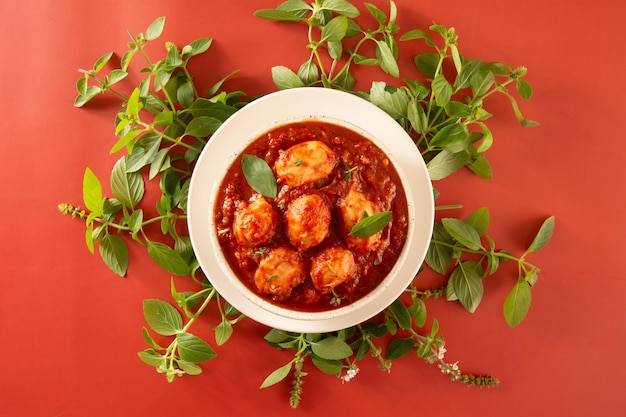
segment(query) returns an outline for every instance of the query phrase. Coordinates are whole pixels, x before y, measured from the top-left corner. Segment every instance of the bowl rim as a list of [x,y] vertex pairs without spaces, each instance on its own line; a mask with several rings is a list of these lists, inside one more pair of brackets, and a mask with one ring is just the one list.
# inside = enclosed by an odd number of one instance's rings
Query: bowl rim
[[[413,141],[403,128],[383,110],[366,100],[351,93],[319,87],[304,87],[277,91],[261,97],[240,109],[217,129],[200,154],[193,171],[188,194],[188,226],[191,243],[198,261],[208,280],[226,301],[251,319],[271,327],[287,331],[317,333],[334,331],[350,327],[363,322],[378,314],[396,300],[413,280],[426,255],[432,233],[434,214],[434,202],[431,183],[425,163]],[[370,139],[388,156],[399,174],[406,195],[408,212],[408,229],[405,244],[395,265],[382,282],[369,293],[353,303],[332,310],[311,312],[291,310],[267,301],[252,291],[235,275],[223,254],[217,238],[213,216],[218,188],[221,186],[224,174],[238,155],[258,136],[278,126],[304,120],[318,120],[344,126]],[[233,144],[232,137],[242,138]]]

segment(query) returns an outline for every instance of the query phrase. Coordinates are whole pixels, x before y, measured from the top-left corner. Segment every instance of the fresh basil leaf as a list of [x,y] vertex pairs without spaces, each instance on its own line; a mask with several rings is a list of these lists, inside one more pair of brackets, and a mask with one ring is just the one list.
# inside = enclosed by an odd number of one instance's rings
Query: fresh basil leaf
[[432,38],[423,30],[419,29],[415,29],[403,34],[400,38],[400,40],[404,41],[418,39],[424,39],[428,46],[435,46],[435,44],[432,40]]
[[189,107],[194,100],[195,96],[194,87],[192,82],[188,80],[184,80],[183,82],[179,84],[176,91],[176,95],[177,99],[181,105],[185,108]]
[[489,71],[482,70],[472,74],[470,80],[470,84],[472,92],[475,97],[479,97],[483,95],[493,86],[495,82],[495,78],[493,72]]
[[455,244],[452,238],[442,225],[438,223],[434,223],[432,239],[425,258],[426,264],[435,271],[442,275],[445,275],[452,261],[453,255],[453,248],[446,245],[437,244],[436,240],[451,245]]
[[314,354],[324,359],[333,360],[340,360],[349,357],[353,352],[349,345],[344,341],[334,336],[329,336],[319,341],[311,344],[311,348]]
[[148,251],[149,255],[157,264],[170,273],[179,276],[186,276],[190,274],[190,268],[180,254],[166,244],[158,242],[152,242],[148,241]]
[[154,40],[160,36],[164,28],[165,20],[163,16],[156,19],[151,23],[146,32],[145,39],[148,41]]
[[495,75],[500,76],[508,76],[510,72],[511,68],[511,66],[502,62],[488,62],[490,63],[485,63],[483,66],[483,70],[490,71]]
[[292,367],[292,361],[284,365],[274,371],[269,375],[265,379],[261,384],[260,388],[265,388],[274,385],[287,377]]
[[555,224],[555,216],[551,216],[544,221],[535,237],[527,250],[528,253],[537,251],[543,248],[549,241],[553,233]]
[[129,118],[123,117],[118,117],[118,121],[116,125],[115,133],[116,135],[120,135],[121,134],[123,135],[126,134],[121,132],[128,132],[129,129],[132,122],[133,121]]
[[330,41],[328,42],[327,43],[327,49],[329,54],[332,59],[336,60],[340,59],[343,52],[343,46],[341,42],[339,41]]
[[486,232],[488,228],[490,220],[490,215],[488,207],[480,207],[470,214],[464,221],[471,226],[477,231],[480,236],[483,236]]
[[423,53],[418,55],[414,57],[414,62],[418,70],[425,75],[430,78],[434,78],[436,73],[439,62],[439,55],[435,53]]
[[170,111],[164,111],[156,114],[153,123],[157,126],[168,126],[172,124],[174,119],[174,112]]
[[391,49],[387,43],[383,41],[376,41],[376,56],[380,63],[380,67],[383,71],[392,76],[398,78],[399,76],[399,69],[398,64],[395,58]]
[[214,328],[215,335],[215,339],[218,346],[221,346],[227,342],[231,336],[233,332],[233,328],[231,322],[227,320],[224,320]]
[[[191,262],[194,257],[194,253],[192,245],[189,236],[177,236],[174,245],[174,249],[187,263]],[[188,180],[185,184],[188,186],[189,182]],[[185,186],[182,187],[185,189]]]
[[277,192],[277,186],[276,179],[272,170],[269,166],[263,159],[251,154],[244,154],[242,157],[242,168],[244,176],[249,184],[255,191],[268,198],[276,198]]
[[395,338],[388,345],[385,353],[385,357],[389,360],[394,360],[406,355],[412,351],[414,344],[412,338]]
[[334,84],[345,91],[352,91],[355,83],[355,79],[349,70],[345,70],[338,74],[334,80]]
[[85,242],[88,249],[91,254],[94,254],[95,247],[94,246],[94,238],[93,221],[88,219],[86,222],[87,224],[85,234]]
[[478,250],[482,248],[482,246],[479,233],[473,226],[461,220],[454,218],[443,218],[442,223],[447,232],[457,241],[468,248],[474,250]]
[[351,38],[359,35],[363,33],[363,29],[361,27],[356,21],[352,19],[348,19],[348,28],[346,33],[345,38]]
[[524,117],[516,101],[512,95],[506,92],[504,93],[509,99],[513,110],[515,115],[521,126],[526,128],[538,126],[539,123],[533,120],[529,120]]
[[202,339],[190,333],[185,332],[176,334],[176,339],[178,343],[178,352],[181,359],[194,364],[204,362],[214,358],[216,355],[215,351]]
[[273,81],[279,89],[285,89],[303,87],[305,86],[304,82],[298,77],[298,75],[288,68],[283,66],[276,66],[271,69],[272,77]]
[[108,52],[96,60],[96,61],[93,66],[93,72],[97,73],[97,72],[101,71],[104,67],[109,61],[113,55],[113,52]]
[[219,102],[215,102],[202,98],[197,98],[184,112],[190,112],[194,117],[207,116],[215,118],[223,122],[235,113],[237,109],[236,108]]
[[529,283],[525,279],[520,279],[508,294],[503,305],[503,313],[507,324],[511,327],[517,326],[525,317],[530,307],[531,301],[531,288]]
[[345,36],[347,32],[348,26],[348,21],[347,17],[343,15],[339,15],[330,20],[327,24],[322,27],[321,33],[321,37],[320,42],[338,42],[342,40]]
[[457,89],[462,89],[467,87],[471,85],[471,80],[474,74],[480,71],[480,70],[484,62],[478,59],[468,59],[462,61],[462,66],[455,80],[454,84]]
[[362,359],[370,352],[371,348],[371,346],[364,340],[360,338],[357,341],[352,344],[352,348],[355,349],[354,360],[357,361]]
[[466,163],[470,161],[470,155],[465,151],[453,153],[447,150],[443,150],[427,163],[427,167],[430,179],[434,181],[443,179],[462,168]]
[[481,275],[478,271],[476,266],[477,262],[466,261],[461,263],[455,268],[450,276],[449,282],[453,285],[454,291],[459,300],[466,310],[471,313],[475,312],[482,299],[484,290]]
[[463,65],[461,57],[457,46],[454,43],[450,45],[450,50],[453,61],[457,74],[460,74],[463,68]]
[[113,221],[118,213],[122,210],[123,206],[116,198],[105,198],[103,206],[102,215],[105,219],[109,221]]
[[86,207],[97,216],[102,213],[104,201],[102,193],[102,187],[100,181],[90,168],[86,168],[83,179],[83,200]]
[[387,86],[385,82],[373,82],[370,91],[370,101],[383,110],[396,120],[404,118],[407,116],[407,111],[410,102],[410,98],[405,89],[401,89],[391,86]]
[[203,138],[211,135],[222,125],[222,121],[212,117],[206,116],[202,116],[194,118],[190,121],[185,130],[185,135],[192,136],[198,138]]
[[444,26],[440,24],[435,23],[429,27],[429,29],[435,32],[440,34],[441,38],[442,37],[445,41],[447,37],[449,32],[447,28]]
[[480,153],[486,152],[493,144],[493,136],[491,130],[487,126],[487,125],[479,121],[478,124],[481,128],[482,134],[482,140],[476,149],[477,152]]
[[143,197],[145,191],[145,187],[142,175],[138,172],[127,172],[126,167],[126,156],[121,158],[120,158],[113,168],[111,175],[111,188],[113,193],[120,203],[126,207],[131,209],[134,208]]
[[[130,154],[134,148],[134,141],[140,132],[137,128],[130,128],[129,130],[125,131],[119,140],[113,146],[110,151],[111,154],[117,152],[123,148],[126,147]],[[125,129],[121,129],[121,132],[124,132]]]
[[187,57],[191,57],[202,53],[208,50],[212,43],[212,38],[204,37],[205,38],[200,38],[194,41],[189,44],[190,48],[189,52],[187,53]]
[[298,22],[304,19],[300,15],[285,10],[275,9],[262,9],[254,12],[254,16],[265,19],[270,20],[286,22]]
[[396,320],[400,328],[405,329],[409,329],[411,326],[411,316],[408,309],[403,302],[398,299],[396,299],[388,308],[391,312]]
[[297,74],[304,84],[311,85],[318,81],[319,77],[319,71],[317,65],[311,60],[306,60],[300,67]]
[[276,329],[272,329],[264,336],[264,340],[271,344],[281,343],[289,339],[290,337],[288,333],[282,330]]
[[154,350],[150,348],[138,353],[138,357],[145,363],[151,366],[158,367],[164,365],[166,361],[165,357]]
[[397,18],[398,10],[396,5],[394,1],[392,0],[391,0],[389,10],[390,8],[389,15],[389,23],[391,24],[395,24]]
[[168,148],[164,148],[157,151],[154,157],[150,163],[149,178],[151,180],[160,172],[166,169],[170,166],[170,158],[168,154]]
[[81,107],[85,105],[89,101],[102,92],[102,88],[98,86],[90,86],[85,90],[84,94],[79,94],[76,98],[74,102],[74,107]]
[[101,257],[105,263],[113,272],[122,277],[126,276],[129,260],[128,247],[122,238],[116,235],[106,234],[100,242],[99,251]]
[[376,66],[380,65],[380,61],[379,60],[375,58],[371,58],[358,54],[353,54],[353,59],[355,64],[363,65]]
[[409,312],[414,318],[415,324],[419,327],[423,327],[426,321],[427,315],[426,306],[423,300],[418,297],[413,298],[413,304],[409,308]]
[[133,212],[128,218],[127,223],[130,229],[131,233],[135,234],[139,231],[142,225],[143,219],[143,211],[142,209],[138,209]]
[[157,299],[147,299],[143,301],[143,308],[144,316],[150,328],[158,334],[165,336],[170,336],[178,333],[182,331],[183,324],[181,316],[177,309],[167,302]]
[[350,231],[350,235],[361,238],[366,238],[374,235],[384,229],[385,226],[391,221],[392,213],[391,211],[383,211],[363,218],[363,219],[354,225]]
[[479,177],[483,179],[492,179],[492,169],[490,164],[488,160],[484,154],[480,153],[476,153],[472,158],[472,162],[466,166]]
[[529,100],[532,96],[532,88],[530,84],[525,80],[521,79],[517,79],[519,80],[516,80],[516,89],[519,95],[524,99]]
[[454,282],[449,279],[446,285],[446,300],[449,301],[456,301],[458,300],[458,296],[456,294],[454,287]]
[[461,143],[465,141],[469,135],[467,127],[464,123],[452,123],[440,129],[432,138],[429,143],[430,148],[448,148]]
[[105,79],[109,86],[110,86],[122,80],[128,76],[127,72],[120,69],[113,69],[106,77]]
[[312,6],[307,3],[306,1],[302,0],[286,0],[275,9],[281,10],[288,11],[302,17],[307,16],[308,12],[312,10]]
[[444,107],[447,115],[451,118],[456,119],[470,116],[472,113],[472,109],[466,104],[461,102],[455,101],[449,101]]
[[415,100],[411,100],[411,101],[407,108],[407,116],[411,124],[411,127],[419,134],[424,134],[428,129],[428,119],[421,104]]
[[135,88],[127,100],[126,105],[126,113],[131,116],[138,117],[138,112],[142,109],[142,105],[139,99],[140,97],[140,88]]
[[451,97],[453,93],[453,88],[442,73],[436,75],[431,84],[433,94],[436,100],[437,106],[443,107],[449,102]]
[[322,8],[325,9],[330,10],[338,14],[343,15],[349,18],[357,18],[360,14],[359,10],[356,7],[346,0],[325,0],[322,4]]
[[144,338],[144,339],[153,349],[158,350],[166,350],[158,344],[153,338],[146,327],[142,327],[142,334]]
[[130,64],[130,63],[136,52],[136,49],[131,49],[125,52],[120,60],[120,67],[123,71],[127,70]]
[[343,368],[342,363],[338,360],[331,360],[322,358],[314,354],[310,355],[312,362],[316,368],[323,372],[327,374],[334,375],[339,375]]
[[370,13],[380,25],[383,25],[387,19],[386,15],[383,11],[373,4],[369,3],[365,3],[366,8],[367,8]]
[[198,375],[202,373],[202,368],[199,366],[193,363],[181,359],[177,359],[176,363],[180,369],[189,375]]

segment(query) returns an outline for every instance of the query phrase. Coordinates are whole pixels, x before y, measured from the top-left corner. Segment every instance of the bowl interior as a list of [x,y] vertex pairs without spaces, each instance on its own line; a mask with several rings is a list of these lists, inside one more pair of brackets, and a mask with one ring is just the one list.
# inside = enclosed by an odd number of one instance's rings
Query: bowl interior
[[[209,141],[199,158],[191,180],[188,205],[188,224],[193,247],[203,270],[214,287],[229,303],[252,319],[272,327],[295,332],[329,332],[356,325],[376,315],[394,301],[412,281],[424,258],[432,233],[434,210],[431,183],[424,163],[417,148],[401,126],[379,108],[360,98],[350,94],[322,88],[299,88],[270,94],[246,106],[225,122]],[[269,302],[248,289],[231,270],[218,241],[213,215],[216,196],[225,172],[248,144],[262,134],[279,125],[312,119],[337,124],[348,128],[370,139],[389,157],[400,177],[407,198],[408,220],[407,238],[402,251],[394,267],[384,280],[368,294],[352,303],[333,310],[310,312],[291,310]]]

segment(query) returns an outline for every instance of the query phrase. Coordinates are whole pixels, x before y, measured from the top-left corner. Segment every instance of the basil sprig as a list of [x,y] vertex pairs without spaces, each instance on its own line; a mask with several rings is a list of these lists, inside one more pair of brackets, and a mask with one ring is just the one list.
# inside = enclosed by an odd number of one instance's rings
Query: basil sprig
[[251,154],[244,154],[242,157],[242,168],[244,176],[249,185],[256,191],[262,195],[269,198],[276,198],[277,192],[277,183],[273,171],[266,161],[261,158]]
[[355,224],[352,228],[349,234],[354,237],[365,238],[372,236],[379,232],[391,221],[392,213],[391,211],[383,211],[370,216],[367,212],[364,212],[364,218]]

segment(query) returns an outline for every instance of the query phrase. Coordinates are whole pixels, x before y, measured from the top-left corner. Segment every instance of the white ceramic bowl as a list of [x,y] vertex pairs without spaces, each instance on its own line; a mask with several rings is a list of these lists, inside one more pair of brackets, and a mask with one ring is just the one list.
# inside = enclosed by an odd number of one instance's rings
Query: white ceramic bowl
[[[396,300],[413,280],[424,259],[431,238],[434,215],[434,205],[431,182],[424,162],[416,146],[400,125],[382,110],[369,102],[352,94],[325,88],[299,88],[285,90],[266,95],[240,109],[216,131],[198,158],[191,180],[188,199],[188,227],[193,248],[202,269],[215,289],[233,306],[250,318],[271,327],[287,331],[311,333],[323,333],[347,328],[365,321],[379,313]],[[225,173],[236,157],[249,143],[268,130],[280,125],[310,119],[316,119],[345,126],[369,138],[388,155],[400,177],[407,197],[409,222],[406,242],[398,260],[386,278],[370,293],[353,303],[334,310],[319,312],[305,312],[286,309],[265,300],[248,289],[235,275],[222,252],[216,233],[214,221],[215,198]]]

